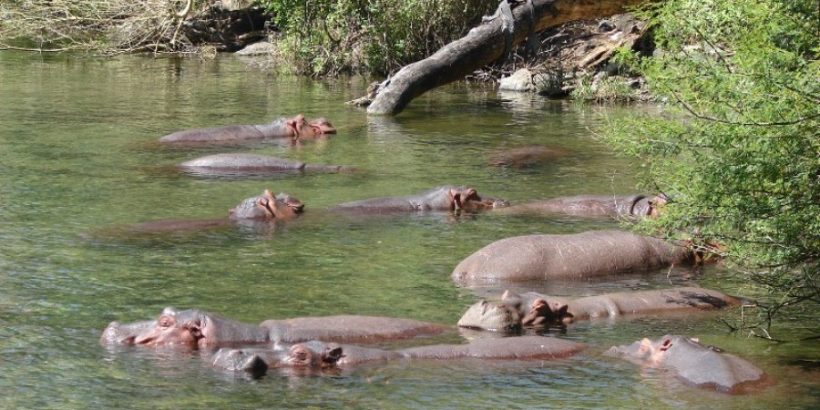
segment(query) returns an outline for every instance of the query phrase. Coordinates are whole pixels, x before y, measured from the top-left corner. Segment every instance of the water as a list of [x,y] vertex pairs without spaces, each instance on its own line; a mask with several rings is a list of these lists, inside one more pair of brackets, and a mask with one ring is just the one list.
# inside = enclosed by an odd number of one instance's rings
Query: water
[[[427,362],[374,365],[316,377],[274,373],[255,381],[215,372],[197,353],[134,348],[108,349],[98,344],[99,333],[111,320],[132,321],[155,317],[164,306],[196,307],[247,322],[310,315],[365,314],[403,317],[452,324],[478,297],[498,295],[504,286],[469,289],[455,287],[448,277],[456,263],[480,247],[503,237],[536,233],[565,233],[617,226],[610,222],[491,215],[466,216],[424,215],[366,220],[331,217],[323,210],[338,203],[375,196],[412,194],[441,184],[469,184],[483,193],[517,202],[560,195],[633,193],[637,169],[593,138],[589,128],[624,112],[460,86],[446,87],[419,98],[398,118],[371,118],[342,102],[360,96],[367,84],[359,79],[318,82],[264,74],[229,56],[210,61],[127,57],[105,59],[0,52],[0,402],[2,408],[521,408],[810,408],[818,405],[817,341],[777,344],[730,333],[719,319],[738,320],[739,311],[677,317],[651,317],[578,324],[559,336],[590,344],[580,356],[557,362]],[[686,387],[661,374],[642,372],[631,364],[600,356],[607,347],[667,333],[685,333],[739,354],[760,365],[777,379],[777,385],[759,394],[736,398]],[[302,112],[308,117],[327,116],[340,130],[332,139],[292,147],[264,144],[242,147],[167,149],[153,143],[162,135],[185,128],[258,123]],[[273,231],[233,228],[174,235],[128,236],[122,227],[151,220],[219,218],[243,198],[259,194],[264,188],[291,193],[308,205],[305,216]],[[314,163],[356,165],[362,173],[289,175],[247,179],[195,177],[166,171],[171,165],[216,152],[257,152]],[[697,276],[678,269],[597,282],[533,284],[525,289],[570,295],[682,285],[702,285],[734,293],[738,288],[755,293],[732,272],[713,268]],[[570,154],[543,166],[522,170],[489,167],[486,160],[495,150],[533,144],[565,149]],[[817,332],[816,312],[797,313],[787,318],[780,335],[793,338]],[[457,335],[443,341],[461,343]]]

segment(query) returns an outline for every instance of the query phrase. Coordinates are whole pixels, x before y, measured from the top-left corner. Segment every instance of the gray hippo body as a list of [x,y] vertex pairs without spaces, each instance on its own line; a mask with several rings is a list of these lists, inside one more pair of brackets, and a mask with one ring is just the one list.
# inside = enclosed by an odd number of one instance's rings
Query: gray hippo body
[[344,203],[332,208],[331,211],[364,214],[381,213],[385,214],[432,211],[464,211],[471,212],[507,206],[509,202],[499,199],[480,196],[474,188],[448,185],[435,188],[420,194],[400,197],[382,197]]
[[341,342],[373,342],[387,340],[411,338],[422,335],[432,335],[444,332],[449,327],[410,319],[354,315],[336,315],[335,316],[309,317],[263,321],[259,326],[268,329],[272,340],[287,343],[301,342],[315,339],[319,340]]
[[275,120],[268,124],[256,125],[234,125],[178,131],[160,138],[160,143],[179,144],[197,144],[208,143],[212,144],[227,143],[246,140],[287,139],[297,140],[308,139],[323,135],[335,133],[335,128],[326,120],[322,118],[310,121],[305,120],[304,116],[300,114],[292,118],[282,118]]
[[655,269],[692,262],[693,254],[689,249],[658,239],[621,231],[589,231],[577,234],[559,235],[532,235],[507,238],[492,243],[477,251],[459,263],[452,273],[452,279],[457,282],[486,281],[522,281],[561,278],[583,279],[598,276]]
[[227,153],[206,156],[187,161],[178,166],[183,170],[198,175],[228,175],[281,173],[290,172],[309,172],[328,173],[351,172],[353,168],[336,165],[318,165],[278,158],[264,155],[240,153]]
[[131,324],[122,324],[114,321],[103,331],[100,341],[106,345],[180,346],[190,348],[210,348],[224,346],[246,344],[262,344],[274,342],[293,343],[317,339],[340,342],[357,341],[371,341],[410,338],[423,335],[432,335],[444,332],[449,327],[408,319],[368,316],[334,316],[301,318],[265,321],[260,325],[246,324],[196,309],[178,310],[170,307],[164,309],[156,320],[138,322]]
[[642,366],[662,369],[671,372],[679,379],[686,383],[694,386],[731,394],[749,393],[771,384],[772,380],[760,369],[742,358],[723,352],[716,348],[700,344],[697,340],[677,335],[667,335],[655,341],[646,339],[627,345],[613,347],[607,351],[607,355],[623,358]]
[[474,329],[508,331],[524,327],[556,324],[561,325],[581,320],[611,318],[635,314],[649,314],[718,309],[739,304],[740,300],[717,291],[694,287],[676,288],[613,293],[575,298],[570,298],[544,295],[534,292],[519,294],[505,291],[498,303],[483,301],[477,303],[469,308],[458,322],[459,326]]
[[453,344],[435,345],[408,348],[395,351],[349,345],[312,341],[286,346],[276,345],[272,349],[256,348],[232,349],[221,349],[214,358],[213,366],[219,369],[237,372],[243,372],[259,375],[261,369],[289,367],[295,365],[316,370],[334,367],[350,367],[366,363],[413,359],[442,360],[469,359],[502,360],[551,360],[569,357],[583,350],[585,346],[579,343],[556,338],[539,336],[520,336],[522,337],[478,339],[462,345]]
[[665,198],[658,196],[635,195],[625,196],[608,196],[582,195],[581,196],[561,197],[515,205],[503,210],[504,214],[525,214],[548,215],[564,214],[579,217],[643,218],[657,216],[659,207],[666,203]]

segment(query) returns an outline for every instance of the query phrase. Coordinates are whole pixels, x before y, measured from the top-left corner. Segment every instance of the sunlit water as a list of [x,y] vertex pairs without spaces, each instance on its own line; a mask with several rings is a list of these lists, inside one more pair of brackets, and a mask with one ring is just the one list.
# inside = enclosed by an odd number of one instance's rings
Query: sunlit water
[[[406,195],[444,184],[469,184],[484,193],[517,202],[570,194],[625,194],[634,192],[637,169],[595,139],[590,127],[618,117],[620,110],[584,107],[532,97],[453,85],[422,96],[397,118],[372,118],[342,102],[360,96],[367,83],[358,79],[317,82],[265,74],[230,56],[212,61],[132,58],[100,59],[0,52],[0,407],[7,408],[641,408],[810,408],[818,405],[818,341],[777,344],[728,332],[720,320],[738,321],[739,309],[715,314],[639,318],[578,324],[553,335],[587,343],[590,347],[580,356],[555,362],[423,362],[365,366],[336,374],[305,376],[272,373],[256,381],[216,372],[195,352],[156,351],[142,348],[107,349],[97,342],[101,331],[111,320],[130,321],[154,318],[164,306],[196,307],[248,322],[309,315],[362,314],[406,317],[453,325],[466,307],[483,296],[497,296],[505,285],[465,290],[454,285],[448,276],[459,260],[494,240],[521,234],[566,233],[618,226],[605,221],[484,215],[458,217],[441,214],[369,219],[337,218],[323,211],[334,204],[373,196]],[[759,394],[737,398],[690,388],[665,375],[600,355],[607,347],[667,333],[688,334],[746,357],[775,377],[777,385]],[[168,149],[154,143],[160,136],[180,129],[231,124],[256,124],[302,112],[309,117],[326,116],[340,129],[331,139],[294,147],[267,144],[239,147]],[[125,226],[150,220],[219,218],[243,198],[259,194],[265,188],[289,192],[308,205],[303,218],[269,232],[236,227],[175,235],[126,236]],[[169,172],[171,166],[198,156],[218,152],[256,152],[314,163],[354,165],[362,171],[354,174],[292,174],[260,178],[206,178]],[[558,294],[577,295],[681,285],[702,285],[733,293],[751,290],[733,273],[711,268],[700,275],[677,269],[591,282],[556,282],[515,287]],[[569,155],[542,166],[521,170],[487,166],[488,157],[496,150],[533,144],[565,149]],[[816,311],[789,317],[779,335],[793,339],[817,330]],[[459,335],[435,341],[461,343]]]

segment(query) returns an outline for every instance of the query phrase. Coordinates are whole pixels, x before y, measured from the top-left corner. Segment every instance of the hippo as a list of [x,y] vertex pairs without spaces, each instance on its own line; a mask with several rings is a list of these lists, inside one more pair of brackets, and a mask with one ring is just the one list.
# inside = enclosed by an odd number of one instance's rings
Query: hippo
[[292,118],[280,118],[268,124],[258,125],[235,125],[178,131],[160,138],[160,143],[186,143],[190,144],[205,143],[227,143],[245,140],[287,139],[296,140],[308,139],[329,134],[334,134],[336,130],[329,121],[323,118],[307,121],[301,113]]
[[655,341],[646,338],[628,345],[612,347],[605,353],[610,356],[620,357],[642,366],[661,369],[674,373],[676,377],[686,383],[694,386],[731,394],[751,393],[774,382],[760,369],[742,358],[724,352],[718,348],[701,344],[698,340],[678,335],[666,335]]
[[[254,377],[258,377],[265,374],[271,368],[295,368],[309,370],[321,370],[335,367],[344,356],[342,347],[334,344],[326,344],[322,342],[314,341],[294,344],[287,347],[276,345],[272,349],[260,348],[220,348],[213,357],[212,362],[214,367],[222,370],[236,372],[244,372]],[[381,349],[371,349],[377,351]]]
[[332,208],[331,211],[367,214],[383,214],[426,211],[459,211],[474,212],[482,210],[504,207],[510,205],[506,200],[480,196],[475,189],[470,187],[446,185],[438,187],[416,195],[397,197],[389,197],[375,198],[345,203]]
[[280,193],[274,196],[271,191],[266,189],[261,195],[245,199],[227,213],[229,218],[193,220],[164,220],[152,221],[133,225],[128,228],[128,233],[135,234],[179,233],[218,228],[234,225],[255,225],[261,223],[279,222],[290,220],[298,216],[303,212],[304,204],[294,197],[286,193]]
[[345,315],[264,321],[260,326],[238,322],[197,309],[181,310],[169,307],[164,309],[156,320],[137,322],[133,324],[123,324],[113,321],[103,332],[100,340],[103,345],[142,345],[151,347],[164,346],[178,346],[195,349],[244,344],[293,343],[317,339],[340,342],[357,341],[371,341],[412,338],[418,336],[440,334],[449,328],[445,326],[407,319],[371,316],[361,316]]
[[660,208],[668,202],[664,195],[654,196],[639,195],[619,196],[606,196],[582,195],[581,196],[561,197],[521,204],[504,209],[503,214],[531,214],[544,215],[564,214],[578,217],[642,218],[658,216]]
[[455,282],[489,281],[505,280],[510,281],[545,280],[555,278],[583,279],[614,274],[655,269],[676,265],[695,262],[694,253],[686,247],[659,239],[616,230],[604,230],[562,235],[532,235],[512,237],[493,242],[464,259],[456,266],[451,276]]
[[548,296],[533,292],[518,294],[505,290],[499,303],[480,301],[469,308],[458,322],[458,326],[473,329],[501,331],[513,331],[530,326],[566,325],[575,321],[582,320],[617,317],[624,315],[718,309],[741,304],[738,299],[713,290],[695,287],[681,287],[677,288],[613,293],[569,299],[564,297]]
[[525,146],[496,152],[490,156],[489,163],[492,166],[501,166],[517,168],[525,168],[534,166],[567,155],[565,150],[540,146]]
[[226,175],[249,174],[266,174],[292,172],[312,172],[331,173],[352,172],[354,168],[337,165],[317,165],[257,154],[237,153],[233,154],[218,154],[201,157],[183,163],[178,166],[184,171],[199,175]]
[[350,367],[366,363],[414,359],[444,360],[463,359],[482,359],[505,360],[559,359],[571,356],[585,349],[583,344],[557,338],[540,336],[521,336],[506,338],[480,338],[465,344],[449,344],[422,346],[395,350],[389,350],[315,341],[294,344],[288,347],[276,346],[272,349],[256,348],[231,349],[223,348],[214,357],[212,366],[223,370],[248,373],[259,376],[261,369],[289,367],[297,366],[308,367],[318,370],[333,367]]

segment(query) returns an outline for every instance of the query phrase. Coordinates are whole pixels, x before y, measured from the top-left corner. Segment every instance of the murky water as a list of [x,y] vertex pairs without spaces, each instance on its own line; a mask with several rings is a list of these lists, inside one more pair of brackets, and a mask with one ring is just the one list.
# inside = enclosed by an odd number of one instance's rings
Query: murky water
[[[397,118],[371,118],[342,102],[360,96],[366,84],[360,80],[318,82],[265,75],[232,56],[210,61],[122,57],[114,60],[0,52],[0,337],[0,407],[5,408],[627,408],[807,408],[819,406],[818,341],[776,344],[729,333],[719,319],[737,320],[739,311],[677,317],[651,317],[579,324],[556,336],[589,343],[589,350],[577,357],[556,362],[427,362],[366,366],[339,374],[308,377],[274,373],[253,381],[218,373],[193,353],[130,348],[108,350],[97,343],[101,331],[111,320],[132,321],[155,317],[164,306],[196,307],[255,324],[265,319],[346,313],[397,316],[451,324],[480,296],[498,294],[503,286],[464,290],[453,285],[448,276],[459,260],[494,240],[520,234],[573,232],[617,226],[609,222],[491,215],[468,217],[426,215],[368,220],[333,218],[322,211],[335,204],[374,196],[406,195],[444,184],[469,184],[484,193],[517,202],[568,194],[633,193],[635,169],[593,138],[589,127],[621,112],[456,86],[428,93]],[[686,387],[662,374],[642,372],[628,363],[600,356],[607,347],[665,333],[685,333],[739,354],[760,365],[778,380],[777,385],[759,394],[736,398]],[[240,147],[169,149],[154,144],[160,136],[183,128],[259,123],[299,113],[330,118],[340,132],[329,140],[292,147],[267,144]],[[216,219],[241,200],[265,189],[289,192],[308,204],[305,217],[272,231],[232,228],[175,235],[124,236],[125,225],[160,219]],[[261,178],[203,178],[166,171],[176,163],[215,152],[257,152],[314,163],[355,165],[363,171],[355,174],[293,174]],[[698,284],[734,293],[742,283],[733,273],[713,269],[696,276],[677,270],[616,278],[603,282],[535,284],[527,288],[569,296],[619,290]],[[520,170],[486,166],[493,151],[530,144],[546,145],[566,150],[568,155],[544,166]],[[780,335],[797,337],[817,330],[816,311],[790,317]]]

